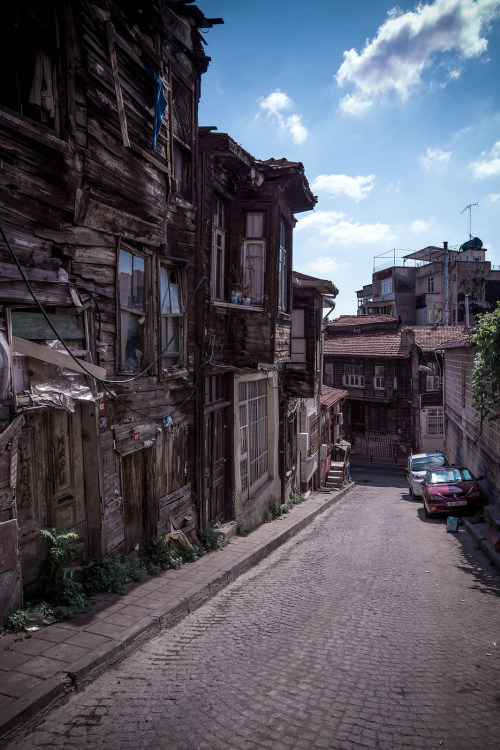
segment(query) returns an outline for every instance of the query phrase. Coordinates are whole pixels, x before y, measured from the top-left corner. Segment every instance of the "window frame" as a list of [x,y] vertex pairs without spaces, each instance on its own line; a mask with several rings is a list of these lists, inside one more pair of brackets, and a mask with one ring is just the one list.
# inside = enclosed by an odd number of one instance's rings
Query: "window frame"
[[427,409],[426,414],[426,435],[436,437],[444,435],[444,409],[440,406],[435,408]]
[[[35,128],[38,132],[42,129],[50,137],[61,141],[61,145],[67,142],[69,134],[69,110],[70,106],[67,81],[63,72],[72,67],[68,58],[71,54],[71,47],[63,43],[65,23],[58,1],[54,0],[46,13],[52,15],[48,32],[40,44],[33,31],[30,36],[28,26],[20,19],[22,12],[21,7],[29,4],[15,0],[16,9],[10,13],[10,19],[5,12],[0,11],[0,21],[6,30],[5,34],[11,34],[13,38],[18,37],[24,41],[22,47],[16,48],[17,53],[4,76],[14,78],[16,83],[12,86],[18,90],[14,94],[16,101],[13,109],[12,102],[0,101],[0,118],[18,124],[20,128],[29,131]],[[39,53],[45,52],[52,66],[52,78],[50,85],[53,90],[52,97],[55,114],[44,122],[43,91],[40,91],[40,104],[30,101],[34,83],[34,70],[31,79],[31,87],[22,92],[20,80],[25,78],[26,72],[22,65],[26,63],[24,52],[36,48],[34,64],[34,69],[38,65],[44,70],[43,60],[37,63]],[[43,26],[44,19],[40,19],[39,27]],[[34,117],[35,113],[41,117]]]
[[[266,236],[267,214],[266,209],[244,209],[242,213],[243,225],[241,258],[242,276],[243,280],[242,285],[244,292],[244,296],[251,298],[251,304],[257,306],[263,306],[265,297],[266,249]],[[249,255],[249,247],[253,245],[256,247],[260,246],[261,253],[249,257],[258,259],[262,262],[257,285],[255,278],[251,277],[255,269],[247,263]],[[251,215],[262,215],[262,226],[261,235],[253,235],[248,232],[248,220]],[[259,289],[261,290],[260,294],[256,294]]]
[[[373,376],[374,388],[376,390],[385,390],[385,381],[386,377],[385,372],[385,365],[375,365],[374,368],[374,378]],[[376,372],[382,370],[382,372]]]
[[391,294],[393,291],[393,281],[392,276],[381,280],[381,296],[385,296],[387,294]]
[[345,363],[343,369],[343,385],[352,388],[365,388],[364,368],[363,364]]
[[[237,385],[237,393],[239,424],[239,447],[241,494],[251,496],[269,477],[269,405],[267,377],[255,379],[239,381]],[[250,394],[251,386],[255,386],[255,394]],[[256,418],[252,420],[252,412]]]
[[281,217],[280,224],[278,258],[278,309],[286,313],[289,309],[289,268],[290,254],[289,247],[290,229],[285,220]]
[[[185,352],[183,322],[184,286],[184,277],[183,268],[178,265],[166,262],[160,260],[158,266],[158,299],[159,339],[158,344],[160,353],[162,352],[165,345],[163,330],[164,326],[164,321],[168,320],[177,319],[178,323],[177,335],[178,341],[178,349],[169,351],[168,353],[161,357],[159,365],[160,378],[166,378],[177,369],[182,368],[185,358]],[[167,272],[176,272],[178,279],[178,299],[179,313],[163,313],[162,274],[163,269]],[[169,357],[177,357],[177,363],[165,365],[163,360]],[[165,340],[168,333],[168,325],[165,334]]]
[[[117,250],[116,275],[116,300],[117,322],[117,337],[118,343],[116,355],[116,364],[117,372],[128,373],[136,373],[142,371],[151,357],[149,332],[151,323],[151,303],[150,286],[151,260],[147,253],[132,247],[124,243],[119,243]],[[133,293],[134,275],[134,258],[142,260],[144,268],[144,305],[142,309],[137,309],[136,307],[122,304],[122,288],[125,292],[120,282],[120,262],[122,253],[129,253],[132,257],[132,264],[131,285]],[[123,337],[124,321],[123,314],[137,316],[138,324],[142,326],[142,341],[143,349],[141,362],[136,365],[127,365],[126,360],[126,354],[123,350],[124,342]]]
[[[212,212],[212,236],[211,259],[211,299],[218,301],[225,301],[226,297],[226,290],[225,275],[228,253],[227,243],[228,233],[228,204],[219,196],[214,196]],[[220,240],[220,245],[216,244]]]

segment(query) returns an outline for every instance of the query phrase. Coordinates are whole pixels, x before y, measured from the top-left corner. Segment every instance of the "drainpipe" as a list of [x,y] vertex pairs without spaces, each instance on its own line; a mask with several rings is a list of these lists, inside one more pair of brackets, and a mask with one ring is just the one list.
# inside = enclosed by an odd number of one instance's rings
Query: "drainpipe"
[[465,323],[468,328],[470,325],[470,319],[469,298],[469,294],[465,295]]
[[446,240],[444,243],[444,321],[444,325],[449,326],[449,274],[448,263],[449,259],[448,254],[448,243]]

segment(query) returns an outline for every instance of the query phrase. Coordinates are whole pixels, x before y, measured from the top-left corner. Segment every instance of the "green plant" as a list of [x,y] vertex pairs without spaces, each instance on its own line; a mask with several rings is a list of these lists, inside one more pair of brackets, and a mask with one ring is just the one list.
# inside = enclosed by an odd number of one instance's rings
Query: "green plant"
[[222,524],[221,520],[215,520],[208,524],[206,528],[198,530],[198,538],[202,545],[208,550],[219,549],[227,545],[227,539],[219,530]]
[[296,490],[294,490],[291,494],[290,498],[290,502],[294,505],[296,505],[300,504],[304,502],[306,498],[305,497],[300,491]]
[[7,619],[4,626],[6,630],[15,633],[21,632],[24,630],[26,617],[26,609],[19,609],[10,615]]
[[314,444],[312,443],[310,443],[308,447],[307,455],[310,456],[311,456],[316,452],[316,448]]
[[234,490],[232,496],[234,517],[237,527],[238,534],[241,533],[242,527],[242,509],[241,494],[235,491]]
[[91,604],[86,595],[79,577],[83,569],[77,562],[80,556],[80,552],[77,546],[78,535],[65,527],[59,530],[49,527],[40,530],[41,536],[48,542],[47,556],[41,567],[41,584],[44,595],[50,602],[54,602],[53,612],[56,619],[63,619],[73,616],[79,612],[88,610]]
[[126,584],[133,581],[140,581],[144,576],[146,572],[146,566],[142,558],[136,558],[130,559],[122,556],[117,552],[112,552],[104,558],[102,562],[90,561],[85,567],[83,573],[83,586],[86,594],[90,596],[102,592],[123,593]]
[[173,549],[164,537],[153,537],[146,547],[142,556],[142,560],[149,575],[156,575],[163,571],[172,568],[177,569],[181,567],[183,561],[181,556],[177,551]]
[[500,416],[500,300],[494,311],[480,315],[477,322],[474,333],[474,339],[477,349],[477,354],[472,373],[473,405],[479,412],[482,419],[487,417],[489,421],[496,421]]

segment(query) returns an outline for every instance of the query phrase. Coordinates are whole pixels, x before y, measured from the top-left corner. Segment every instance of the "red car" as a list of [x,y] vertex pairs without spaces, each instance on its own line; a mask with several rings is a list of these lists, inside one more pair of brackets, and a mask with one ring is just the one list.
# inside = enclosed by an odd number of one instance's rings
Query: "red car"
[[469,469],[462,467],[449,467],[437,468],[428,470],[422,484],[422,495],[425,517],[428,518],[436,514],[454,515],[461,512],[474,513],[485,503],[485,497],[478,483],[483,477],[475,478]]

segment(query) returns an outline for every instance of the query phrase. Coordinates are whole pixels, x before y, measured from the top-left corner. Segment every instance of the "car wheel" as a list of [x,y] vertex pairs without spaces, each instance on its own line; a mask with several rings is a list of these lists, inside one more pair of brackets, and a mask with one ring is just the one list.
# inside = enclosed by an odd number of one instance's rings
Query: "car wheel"
[[428,511],[424,500],[423,503],[424,515],[427,519],[432,517],[432,514]]
[[409,490],[408,490],[410,497],[410,499],[414,500],[415,498],[411,485],[409,485]]

